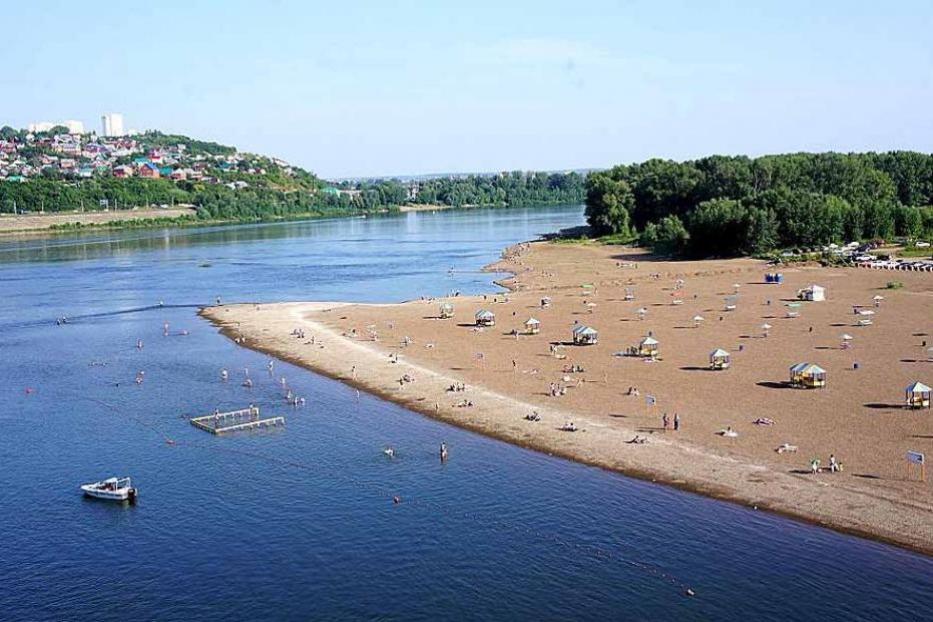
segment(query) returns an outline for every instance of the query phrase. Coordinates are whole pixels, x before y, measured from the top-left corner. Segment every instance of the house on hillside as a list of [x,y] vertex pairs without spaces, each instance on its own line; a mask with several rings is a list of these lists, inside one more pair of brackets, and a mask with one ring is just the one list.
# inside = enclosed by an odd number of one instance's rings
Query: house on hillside
[[154,164],[150,162],[148,162],[140,167],[139,168],[139,176],[142,178],[156,179],[160,178],[160,174],[159,167]]

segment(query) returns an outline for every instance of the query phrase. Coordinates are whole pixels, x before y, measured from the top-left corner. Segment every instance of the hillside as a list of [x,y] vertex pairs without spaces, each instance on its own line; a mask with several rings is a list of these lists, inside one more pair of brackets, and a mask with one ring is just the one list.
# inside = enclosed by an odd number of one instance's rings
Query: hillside
[[476,206],[512,206],[583,201],[584,177],[576,173],[511,172],[492,175],[402,182],[397,180],[328,184],[310,172],[274,157],[239,152],[235,147],[156,131],[131,136],[101,137],[94,134],[71,134],[64,127],[33,133],[8,127],[0,128],[0,214],[123,210],[154,207],[193,206],[198,219],[237,221],[281,219],[291,217],[349,215],[394,209],[405,204],[442,204],[455,207]]

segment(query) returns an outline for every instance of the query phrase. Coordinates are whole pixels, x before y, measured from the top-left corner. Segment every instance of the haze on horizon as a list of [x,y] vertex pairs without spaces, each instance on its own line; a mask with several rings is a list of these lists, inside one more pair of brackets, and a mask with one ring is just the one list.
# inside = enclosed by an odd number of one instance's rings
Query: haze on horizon
[[392,3],[188,2],[82,4],[42,0],[6,6],[0,82],[0,124],[24,127],[32,121],[77,119],[98,130],[101,112],[122,111],[128,127],[181,133],[287,159],[326,178],[497,170],[594,168],[655,157],[685,159],[714,153],[755,155],[797,151],[852,151],[905,149],[933,152],[933,3],[908,0],[881,5],[870,2],[646,2],[476,2],[457,7],[411,2]]

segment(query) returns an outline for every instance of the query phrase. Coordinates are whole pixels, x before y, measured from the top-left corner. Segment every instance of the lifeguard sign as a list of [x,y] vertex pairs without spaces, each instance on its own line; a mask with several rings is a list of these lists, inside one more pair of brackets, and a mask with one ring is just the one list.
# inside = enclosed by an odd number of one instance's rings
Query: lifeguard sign
[[908,479],[910,478],[910,474],[913,464],[919,465],[920,471],[920,481],[925,483],[925,456],[922,452],[908,451],[906,455],[908,463]]

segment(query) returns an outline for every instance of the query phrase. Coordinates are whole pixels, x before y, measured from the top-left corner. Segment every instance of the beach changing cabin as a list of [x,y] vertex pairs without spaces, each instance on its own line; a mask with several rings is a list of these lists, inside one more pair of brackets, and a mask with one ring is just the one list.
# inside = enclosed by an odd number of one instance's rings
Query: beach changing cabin
[[809,301],[825,301],[825,288],[815,284],[813,284],[805,288],[798,290],[797,295],[798,299]]
[[905,389],[906,405],[909,408],[931,408],[931,392],[933,392],[930,387],[918,381],[911,384]]
[[444,303],[439,306],[439,317],[442,319],[448,319],[454,317],[454,308],[452,304],[448,303]]
[[790,381],[793,386],[803,388],[822,388],[826,386],[826,380],[827,374],[825,370],[817,365],[810,363],[800,363],[790,367]]
[[598,332],[593,328],[588,326],[580,325],[573,329],[572,337],[574,345],[595,345],[598,341]]
[[495,315],[491,311],[485,310],[478,310],[475,315],[475,322],[476,326],[483,326],[481,327],[494,326],[495,324]]
[[730,353],[720,348],[718,348],[709,354],[709,365],[711,370],[724,370],[729,368],[731,364],[731,357]]
[[641,341],[633,350],[635,355],[646,358],[656,358],[659,350],[659,342],[651,336],[648,336]]
[[532,317],[527,320],[524,324],[527,334],[538,334],[540,331],[540,322],[536,319]]

